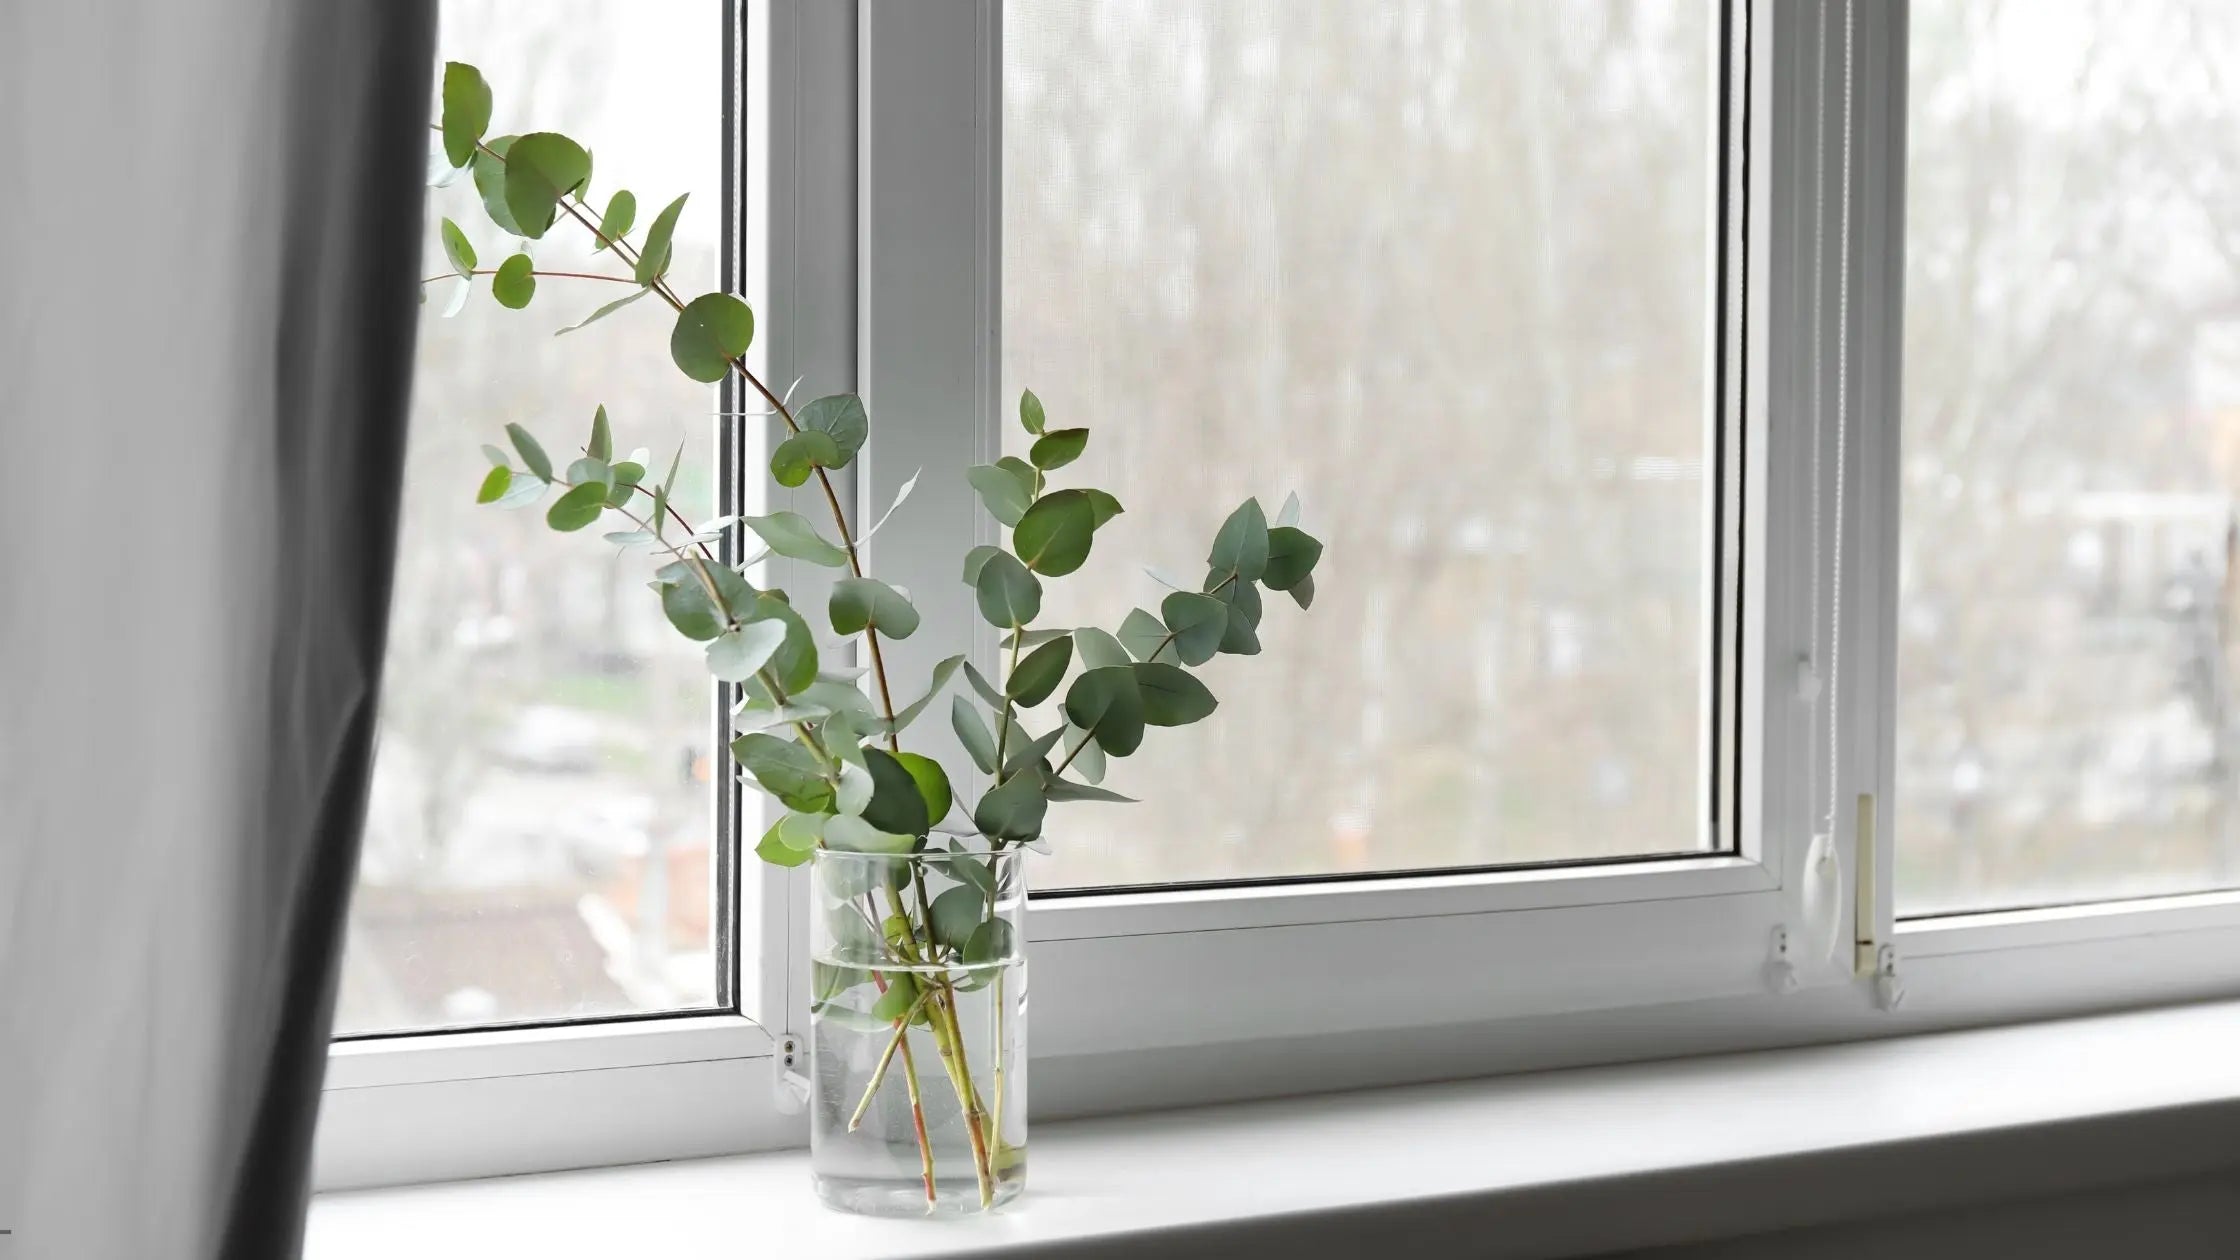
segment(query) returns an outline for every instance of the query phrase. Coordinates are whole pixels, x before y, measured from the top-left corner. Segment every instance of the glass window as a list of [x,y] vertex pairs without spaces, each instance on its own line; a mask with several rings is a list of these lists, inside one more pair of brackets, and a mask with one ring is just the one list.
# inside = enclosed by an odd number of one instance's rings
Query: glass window
[[[707,1007],[718,999],[711,688],[695,647],[670,631],[635,559],[603,560],[596,537],[554,535],[534,513],[476,506],[475,488],[489,464],[479,450],[515,419],[547,432],[586,431],[595,405],[608,405],[620,433],[659,444],[661,461],[687,443],[686,514],[711,515],[712,393],[680,376],[666,358],[667,310],[644,302],[581,334],[553,335],[626,289],[598,282],[544,279],[528,310],[504,310],[482,286],[455,316],[443,315],[457,282],[429,284],[422,316],[378,755],[336,1022],[342,1034]],[[712,287],[717,275],[724,107],[720,23],[713,8],[686,0],[518,4],[495,0],[445,0],[439,53],[480,66],[494,87],[498,131],[558,128],[584,138],[595,152],[594,200],[627,185],[650,212],[683,191],[693,194],[675,235],[675,270],[688,286]],[[487,268],[516,248],[480,212],[470,178],[431,190],[423,276],[449,271],[434,226],[447,215],[465,227]],[[565,222],[530,247],[540,269],[620,274],[624,270]]]
[[2234,786],[2235,548],[2240,534],[2240,137],[2240,11],[2214,0],[2042,0],[2003,8],[1958,0],[1915,0],[1911,20],[1898,752],[1900,913],[2010,908],[2228,887],[2240,880],[2240,802]]
[[1717,5],[1668,0],[1552,4],[1011,0],[1003,19],[1002,329],[1006,397],[1035,388],[1056,425],[1088,425],[1095,436],[1068,478],[1113,489],[1128,512],[1101,533],[1093,577],[1051,584],[1045,621],[1110,626],[1164,593],[1145,565],[1195,589],[1207,545],[1226,510],[1253,494],[1271,509],[1293,488],[1327,548],[1310,617],[1277,598],[1262,632],[1267,660],[1217,659],[1204,673],[1225,710],[1216,721],[1159,733],[1106,780],[1144,804],[1071,807],[1037,884],[1055,887],[1320,875],[1669,854],[1713,845],[1706,818],[1709,443],[1720,21]]

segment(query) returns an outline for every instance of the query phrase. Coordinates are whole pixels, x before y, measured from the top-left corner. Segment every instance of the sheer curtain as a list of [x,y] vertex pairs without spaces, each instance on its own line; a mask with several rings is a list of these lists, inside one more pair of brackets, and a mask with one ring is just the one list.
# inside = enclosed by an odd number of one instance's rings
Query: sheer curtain
[[0,168],[10,175],[0,219],[0,1230],[0,1257],[251,1259],[295,1254],[370,751],[388,597],[409,382],[432,47],[433,0],[36,0],[0,5]]

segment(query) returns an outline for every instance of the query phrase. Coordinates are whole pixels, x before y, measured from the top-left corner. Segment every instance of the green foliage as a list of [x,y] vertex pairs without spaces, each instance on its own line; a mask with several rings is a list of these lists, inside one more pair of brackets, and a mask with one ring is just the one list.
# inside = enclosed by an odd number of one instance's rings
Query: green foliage
[[1146,719],[1133,667],[1114,667],[1091,669],[1078,676],[1068,690],[1063,705],[1068,721],[1094,738],[1106,754],[1123,757],[1132,754],[1141,743]]
[[811,429],[790,436],[779,444],[773,452],[770,466],[774,480],[789,488],[801,486],[807,482],[817,468],[840,467],[844,462],[837,445],[828,434]]
[[596,408],[591,431],[585,447],[587,456],[595,460],[608,461],[612,459],[612,433],[606,409],[602,403]]
[[927,691],[895,714],[891,722],[879,721],[873,729],[876,734],[897,735],[908,728],[949,682],[965,658],[961,654],[945,658],[933,667]]
[[1043,702],[1056,689],[1071,662],[1074,644],[1069,636],[1061,636],[1043,644],[1027,655],[1006,680],[1006,695],[1023,707],[1031,708]]
[[970,886],[960,885],[942,893],[933,900],[928,915],[933,940],[943,948],[961,955],[973,934],[981,924],[986,907],[985,896],[978,890]]
[[823,538],[807,518],[792,512],[779,512],[764,516],[742,518],[742,522],[755,532],[772,551],[780,555],[828,567],[844,567],[848,561],[847,551]]
[[990,839],[1021,841],[1034,839],[1041,834],[1047,803],[1040,771],[1030,768],[1003,780],[984,794],[972,813],[975,826]]
[[609,243],[626,237],[635,220],[637,198],[628,190],[618,190],[610,200],[607,210],[602,215],[593,249],[595,253],[608,248]]
[[591,156],[571,138],[550,131],[521,135],[504,154],[504,203],[521,235],[534,239],[541,238],[552,226],[562,197],[583,187],[591,172]]
[[[822,666],[816,634],[782,590],[760,591],[714,550],[736,520],[779,556],[839,570],[825,608],[834,633],[903,640],[920,631],[921,615],[905,591],[862,571],[860,558],[796,512],[715,520],[692,532],[672,522],[682,447],[655,486],[643,451],[618,459],[613,424],[603,405],[565,475],[522,425],[506,425],[511,452],[491,446],[475,500],[509,507],[538,502],[560,487],[545,513],[554,530],[582,531],[614,508],[635,526],[606,533],[609,543],[663,553],[651,585],[676,631],[703,645],[709,674],[739,691],[731,753],[745,775],[788,808],[755,847],[764,861],[796,866],[820,848],[883,855],[914,853],[957,804],[950,774],[935,759],[891,746],[963,669],[974,693],[951,700],[951,727],[975,768],[993,780],[970,810],[972,825],[995,849],[1040,840],[1050,802],[1128,800],[1100,786],[1110,757],[1131,755],[1150,726],[1176,726],[1210,716],[1218,701],[1189,670],[1220,653],[1257,653],[1263,586],[1309,607],[1322,544],[1299,528],[1299,500],[1288,496],[1271,526],[1255,499],[1238,506],[1215,535],[1203,590],[1164,595],[1157,613],[1135,608],[1117,628],[1036,628],[1046,581],[1079,572],[1091,556],[1096,531],[1125,511],[1111,492],[1091,487],[1048,489],[1048,474],[1077,465],[1088,445],[1087,428],[1050,429],[1042,400],[1023,390],[1018,421],[1032,440],[1025,460],[1011,454],[968,471],[967,480],[1010,544],[970,548],[961,569],[981,616],[1003,633],[1014,665],[999,688],[957,654],[935,664],[924,694],[890,714],[884,661],[871,696],[859,684],[862,667]],[[631,265],[629,292],[555,335],[585,328],[652,294],[679,305],[666,283],[685,196],[666,204],[633,250],[638,195],[617,189],[591,224],[592,155],[573,139],[547,130],[489,137],[493,92],[472,65],[445,65],[439,127],[447,160],[470,171],[488,220],[506,237],[542,238],[564,214]],[[842,919],[841,961],[814,968],[814,998],[820,1005],[875,978],[873,964],[919,948],[973,964],[1004,959],[1018,948],[1009,924],[991,914],[996,889],[989,864],[958,847],[940,857],[957,880],[915,923],[909,906],[880,924]],[[862,398],[836,393],[785,412],[794,429],[770,454],[771,478],[788,489],[857,461],[871,434]],[[711,384],[745,371],[756,315],[740,298],[717,291],[680,305],[670,335],[670,357],[689,378]],[[899,864],[877,859],[827,865],[818,879],[827,896],[846,899],[901,886]],[[511,309],[527,307],[540,284],[527,252],[513,252],[491,272],[493,297]],[[926,1015],[924,992],[906,971],[877,971],[887,985],[876,1010],[885,1022]],[[438,235],[464,301],[481,262],[467,228],[444,218]],[[1065,722],[1037,736],[1020,718],[1060,693]],[[774,399],[779,395],[750,377],[749,388]]]
[[843,467],[850,463],[868,439],[869,425],[865,409],[859,397],[851,393],[818,398],[800,408],[795,417],[806,433],[821,433],[831,442],[837,454],[834,461],[823,466],[835,468]]
[[554,335],[559,336],[582,329],[638,301],[653,290],[646,288],[639,288],[622,298],[611,301],[599,307],[581,321],[557,330]]
[[1207,595],[1175,591],[1162,600],[1161,611],[1176,656],[1185,665],[1200,665],[1215,655],[1226,632],[1229,618],[1229,607],[1223,601]]
[[679,313],[672,332],[670,347],[673,361],[689,378],[706,383],[720,382],[731,369],[732,362],[751,346],[754,330],[753,314],[746,304],[728,293],[707,293],[686,304]]
[[505,192],[506,160],[517,137],[508,135],[488,140],[473,155],[472,174],[479,195],[492,222],[508,235],[519,237],[526,235],[507,207]]
[[1022,480],[1012,468],[1001,465],[977,465],[967,471],[968,482],[978,493],[987,511],[1002,525],[1017,526],[1034,498],[1034,486],[1031,476]]
[[1079,490],[1057,490],[1034,502],[1019,519],[1014,530],[1013,549],[1030,570],[1049,576],[1063,576],[1078,570],[1089,555],[1096,526],[1095,512],[1086,494]]
[[1142,609],[1134,609],[1127,615],[1118,631],[1117,640],[1136,660],[1180,661],[1180,652],[1174,647],[1173,633],[1159,618]]
[[907,639],[920,625],[919,612],[900,591],[878,579],[849,577],[835,583],[828,605],[829,620],[836,634],[852,636],[870,628],[891,639]]
[[1294,526],[1281,526],[1269,530],[1267,560],[1260,581],[1271,590],[1288,591],[1309,578],[1322,552],[1322,543]]
[[[945,771],[933,759],[920,754],[902,752],[892,754],[893,759],[910,775],[923,802],[929,827],[938,824],[950,811],[953,801],[953,791]],[[867,760],[873,750],[866,749]]]
[[455,271],[464,279],[471,276],[478,263],[477,254],[462,229],[447,216],[441,221],[440,234],[444,250]]
[[552,529],[563,532],[573,532],[584,528],[597,521],[606,508],[607,488],[605,483],[594,481],[574,485],[555,502],[548,511],[547,522]]
[[952,728],[977,768],[984,773],[994,773],[998,767],[994,737],[978,713],[962,695],[952,701]]
[[1150,725],[1166,727],[1178,726],[1197,721],[1211,714],[1218,705],[1215,698],[1202,682],[1178,666],[1155,662],[1138,662],[1133,669],[1144,721]]
[[673,233],[689,194],[679,196],[657,214],[649,229],[634,272],[634,278],[641,286],[651,286],[664,277],[671,261]]
[[1209,565],[1221,575],[1233,575],[1243,583],[1258,582],[1266,568],[1269,556],[1269,531],[1263,511],[1256,500],[1248,500],[1226,519],[1218,532],[1209,556]]
[[523,309],[530,303],[536,288],[536,281],[533,271],[533,262],[527,253],[516,253],[501,263],[492,279],[492,294],[500,304],[510,309]]
[[487,131],[493,108],[492,92],[477,68],[456,61],[445,64],[441,90],[442,106],[440,128],[446,157],[453,168],[464,168],[474,158],[477,144]]
[[743,624],[736,629],[723,632],[711,642],[706,650],[707,666],[713,676],[729,682],[742,682],[754,676],[783,645],[787,636],[787,626],[782,620],[772,618]]
[[1085,427],[1050,431],[1039,438],[1032,445],[1029,459],[1034,466],[1047,471],[1060,468],[1075,461],[1083,453],[1090,433]]
[[[833,787],[811,750],[806,745],[765,733],[754,733],[741,736],[730,744],[733,757],[763,789],[791,809],[812,814],[828,813],[833,803]],[[827,826],[827,839],[831,839],[831,827]]]
[[916,837],[927,833],[934,819],[930,817],[928,799],[920,792],[916,776],[895,756],[879,748],[864,748],[863,753],[873,786],[872,796],[861,812],[862,820],[883,832]]
[[1008,554],[1000,552],[985,559],[974,582],[974,586],[978,607],[984,619],[1001,629],[1015,629],[1029,623],[1040,613],[1041,587],[1039,581],[1019,560]]

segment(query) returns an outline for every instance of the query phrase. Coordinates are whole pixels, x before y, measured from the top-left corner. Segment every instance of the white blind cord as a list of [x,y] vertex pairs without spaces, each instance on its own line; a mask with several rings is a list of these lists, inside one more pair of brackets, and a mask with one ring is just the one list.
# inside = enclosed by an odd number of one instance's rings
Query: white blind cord
[[[1835,417],[1833,502],[1828,541],[1824,543],[1821,525],[1822,440],[1825,397],[1822,385],[1825,262],[1827,50],[1824,6],[1817,61],[1816,145],[1814,305],[1810,377],[1813,393],[1811,518],[1815,562],[1810,567],[1810,603],[1815,651],[1825,640],[1827,667],[1813,687],[1826,719],[1827,761],[1820,825],[1812,837],[1803,884],[1805,917],[1821,955],[1832,961],[1843,960],[1850,944],[1843,929],[1844,879],[1835,844],[1840,756],[1840,699],[1841,593],[1847,453],[1851,139],[1853,107],[1852,2],[1843,0],[1841,117],[1839,135]],[[1824,563],[1829,572],[1827,617],[1822,625],[1819,575]]]

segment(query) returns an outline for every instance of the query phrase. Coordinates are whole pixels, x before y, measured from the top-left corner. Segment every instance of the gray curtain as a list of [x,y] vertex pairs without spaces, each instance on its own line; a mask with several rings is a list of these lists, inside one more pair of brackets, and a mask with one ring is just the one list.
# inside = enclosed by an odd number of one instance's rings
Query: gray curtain
[[0,0],[0,694],[0,1231],[0,1258],[83,1260],[293,1256],[299,1251],[309,1159],[370,759],[407,412],[432,57],[433,0]]

